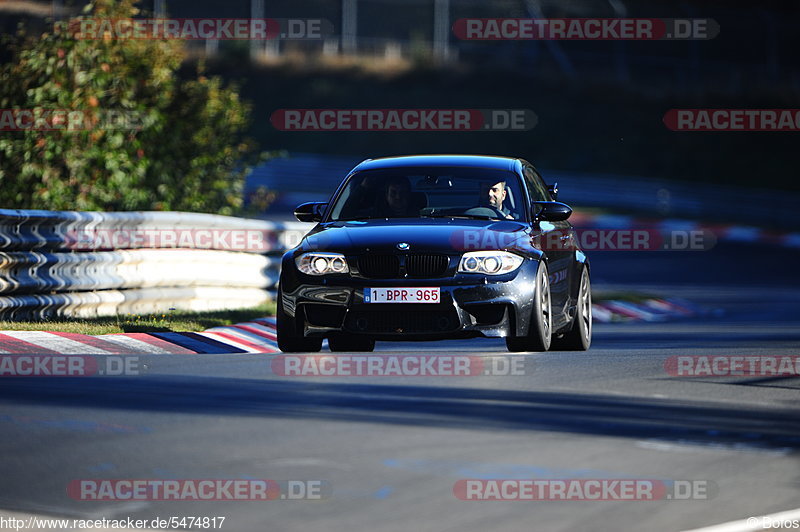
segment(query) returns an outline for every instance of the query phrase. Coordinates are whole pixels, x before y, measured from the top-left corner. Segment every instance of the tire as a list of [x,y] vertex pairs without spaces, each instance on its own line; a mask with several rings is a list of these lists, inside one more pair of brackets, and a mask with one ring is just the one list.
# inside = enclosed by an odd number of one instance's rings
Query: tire
[[534,296],[534,303],[527,336],[518,337],[506,337],[506,347],[511,352],[542,352],[550,349],[552,333],[552,312],[549,281],[546,264],[541,262],[536,275],[536,288]]
[[570,330],[562,335],[553,338],[551,348],[549,349],[556,351],[583,351],[588,350],[591,344],[592,332],[592,303],[590,277],[587,268],[584,267],[582,272],[579,286],[577,307],[575,316]]
[[363,338],[358,336],[343,334],[337,334],[328,338],[328,342],[331,352],[372,352],[375,347],[375,340],[371,338]]
[[322,338],[305,338],[300,331],[296,319],[289,316],[284,312],[282,301],[282,297],[279,291],[278,296],[276,323],[278,348],[283,352],[320,352],[322,344]]

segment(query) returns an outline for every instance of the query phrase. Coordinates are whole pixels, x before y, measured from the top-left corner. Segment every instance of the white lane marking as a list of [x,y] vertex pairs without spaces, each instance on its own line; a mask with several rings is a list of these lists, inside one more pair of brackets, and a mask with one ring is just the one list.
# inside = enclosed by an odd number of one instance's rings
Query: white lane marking
[[747,452],[765,454],[773,456],[784,456],[793,452],[793,449],[787,447],[779,448],[770,448],[760,447],[755,443],[736,443],[732,444],[685,440],[678,440],[669,442],[656,440],[644,440],[635,442],[636,447],[651,450],[669,452],[687,453],[702,452]]
[[170,354],[170,351],[137,339],[126,336],[122,334],[117,335],[107,335],[97,336],[102,340],[118,344],[131,349],[139,351],[143,354]]
[[[755,516],[701,528],[686,530],[683,532],[753,532],[768,529],[777,529],[768,525],[771,523],[792,523],[789,528],[798,528],[800,525],[800,508],[782,512],[764,515]],[[798,521],[798,526],[793,526],[794,521]]]
[[46,332],[32,331],[5,331],[3,334],[19,339],[62,354],[113,354],[113,351],[108,351],[64,337]]

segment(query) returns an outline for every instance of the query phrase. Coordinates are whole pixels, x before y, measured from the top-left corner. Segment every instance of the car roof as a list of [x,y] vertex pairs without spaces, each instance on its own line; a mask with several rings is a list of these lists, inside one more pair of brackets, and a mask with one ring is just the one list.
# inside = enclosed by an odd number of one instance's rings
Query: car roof
[[520,159],[510,157],[477,155],[408,155],[365,160],[354,168],[353,172],[357,171],[406,167],[445,167],[450,166],[495,169],[514,171],[522,164]]

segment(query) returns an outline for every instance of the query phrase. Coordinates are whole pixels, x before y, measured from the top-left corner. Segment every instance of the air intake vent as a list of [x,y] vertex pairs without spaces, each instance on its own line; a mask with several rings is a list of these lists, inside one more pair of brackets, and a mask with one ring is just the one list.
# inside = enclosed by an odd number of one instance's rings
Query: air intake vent
[[355,311],[348,313],[345,322],[345,329],[353,332],[368,333],[427,334],[448,332],[458,329],[460,324],[454,309],[432,311],[416,310],[412,312],[408,310],[384,311],[377,310],[371,311]]
[[417,277],[421,278],[440,277],[445,273],[449,264],[449,260],[446,255],[434,254],[410,254],[406,259],[406,270],[409,277]]
[[363,255],[358,260],[358,267],[361,274],[366,277],[371,278],[399,278],[399,258],[394,255]]

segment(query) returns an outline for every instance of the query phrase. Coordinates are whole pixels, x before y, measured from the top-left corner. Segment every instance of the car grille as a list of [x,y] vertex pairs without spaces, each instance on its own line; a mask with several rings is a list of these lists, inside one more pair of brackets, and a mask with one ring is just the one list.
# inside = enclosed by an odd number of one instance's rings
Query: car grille
[[366,333],[392,333],[403,334],[438,333],[449,332],[459,328],[460,324],[457,315],[453,309],[447,310],[423,311],[417,310],[413,312],[396,310],[392,311],[353,311],[348,313],[345,323],[345,329],[352,331]]
[[[446,273],[449,263],[449,259],[446,255],[438,254],[410,254],[405,257],[405,268],[408,277],[425,278],[440,277]],[[359,257],[358,262],[359,271],[365,278],[400,278],[400,258],[396,255],[383,255],[371,254]]]
[[414,277],[438,277],[444,274],[449,264],[448,256],[435,254],[412,254],[407,256],[406,261],[406,270],[409,276]]
[[399,277],[399,270],[400,262],[398,257],[394,255],[363,255],[358,260],[359,272],[364,276],[370,278],[394,278]]

